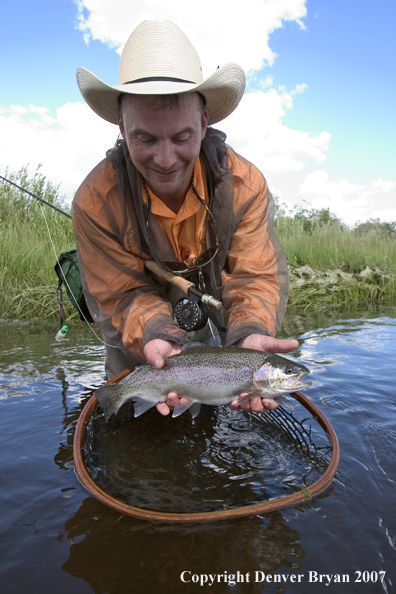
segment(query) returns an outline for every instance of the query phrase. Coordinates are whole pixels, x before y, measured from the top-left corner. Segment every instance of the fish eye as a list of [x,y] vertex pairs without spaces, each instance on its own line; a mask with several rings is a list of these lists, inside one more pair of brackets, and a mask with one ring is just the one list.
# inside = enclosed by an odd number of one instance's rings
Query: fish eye
[[288,375],[292,375],[294,373],[293,368],[290,367],[285,369],[285,373]]

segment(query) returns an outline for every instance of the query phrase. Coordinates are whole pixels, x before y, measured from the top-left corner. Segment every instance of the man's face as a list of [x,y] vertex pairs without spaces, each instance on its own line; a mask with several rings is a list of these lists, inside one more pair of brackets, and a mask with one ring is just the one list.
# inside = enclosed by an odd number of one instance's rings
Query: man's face
[[199,156],[201,142],[206,132],[208,118],[206,110],[203,119],[198,93],[180,94],[178,106],[164,106],[156,96],[125,95],[122,100],[122,107],[119,119],[119,124],[122,135],[126,142],[132,162],[144,178],[151,190],[168,204],[181,205],[190,184],[194,165]]

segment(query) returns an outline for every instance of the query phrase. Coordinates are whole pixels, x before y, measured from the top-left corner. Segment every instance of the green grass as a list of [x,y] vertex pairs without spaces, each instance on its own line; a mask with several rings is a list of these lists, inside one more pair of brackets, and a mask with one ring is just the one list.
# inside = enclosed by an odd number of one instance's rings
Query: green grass
[[[375,221],[370,224],[359,225],[356,229],[351,230],[334,217],[327,218],[325,222],[317,221],[323,211],[306,211],[304,216],[278,216],[276,223],[276,230],[279,238],[285,249],[291,275],[289,304],[300,308],[321,307],[343,303],[355,303],[361,301],[372,301],[394,297],[396,293],[396,236],[395,225],[383,224]],[[299,273],[297,269],[308,265],[315,274]],[[372,272],[366,276],[360,276],[368,267]],[[337,273],[325,274],[330,271],[337,271]]]
[[372,269],[378,268],[386,272],[396,271],[396,238],[389,237],[382,237],[373,231],[361,236],[350,230],[336,226],[315,227],[311,233],[305,233],[299,221],[293,223],[278,221],[277,226],[277,234],[286,251],[288,264],[293,267],[308,265],[323,272],[329,269],[334,270],[340,267],[344,272],[353,273],[359,273],[368,266]]
[[[45,318],[58,316],[57,279],[54,269],[56,258],[45,221],[46,220],[57,255],[75,246],[73,226],[71,220],[47,206],[40,203],[7,183],[0,181],[0,317],[13,318],[27,318],[36,317]],[[25,168],[15,175],[5,172],[4,176],[60,208],[65,209],[58,197],[58,188],[46,182],[44,176],[37,171],[34,177],[28,180]],[[75,310],[67,305],[68,312],[71,316]]]
[[[324,307],[341,303],[352,303],[390,298],[396,295],[396,223],[367,222],[351,231],[326,210],[316,211],[303,211],[292,216],[288,215],[277,205],[276,232],[285,249],[291,274],[289,304],[301,309]],[[0,179],[0,318],[54,318],[58,317],[57,278],[54,270],[56,255],[75,247],[74,231],[71,220],[18,190]],[[68,210],[59,198],[58,188],[47,181],[38,169],[33,177],[28,177],[25,167],[17,173],[3,172],[5,177],[64,210]],[[64,291],[64,302],[68,319],[79,316],[69,303]],[[373,272],[364,278],[359,275],[368,266]],[[297,272],[304,265],[313,269],[313,273]],[[330,276],[325,274],[327,270],[338,271]]]

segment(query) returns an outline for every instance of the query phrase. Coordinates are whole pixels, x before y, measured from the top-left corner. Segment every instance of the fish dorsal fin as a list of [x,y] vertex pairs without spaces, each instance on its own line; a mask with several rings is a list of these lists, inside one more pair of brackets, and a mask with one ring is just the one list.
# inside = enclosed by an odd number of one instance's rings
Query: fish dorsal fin
[[192,419],[196,419],[195,418],[199,413],[201,409],[201,403],[199,402],[194,402],[189,409]]
[[124,385],[129,383],[131,379],[131,375],[132,376],[139,373],[144,367],[147,367],[147,365],[137,365],[130,373],[121,380],[115,384],[113,385]]
[[193,405],[193,401],[189,399],[184,399],[187,401],[183,403],[181,403],[180,399],[179,401],[176,405],[173,410],[173,415],[172,415],[174,418],[177,417],[187,410]]
[[184,352],[192,349],[205,347],[206,346],[204,343],[200,342],[190,342],[183,345],[182,350],[182,352]]
[[134,402],[134,416],[137,417],[144,413],[151,408],[156,405],[156,402],[151,400],[146,400],[139,397],[139,399]]

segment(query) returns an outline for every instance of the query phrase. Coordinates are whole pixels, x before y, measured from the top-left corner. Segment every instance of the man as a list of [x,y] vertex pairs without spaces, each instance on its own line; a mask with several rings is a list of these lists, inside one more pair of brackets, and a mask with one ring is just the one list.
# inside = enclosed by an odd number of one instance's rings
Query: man
[[[106,370],[108,379],[126,368],[146,361],[161,369],[165,357],[177,354],[189,340],[202,340],[209,344],[239,346],[273,352],[288,352],[299,346],[296,340],[278,340],[273,337],[280,328],[287,301],[287,268],[284,253],[274,233],[272,200],[263,176],[257,169],[225,145],[225,134],[207,126],[225,118],[236,108],[244,92],[245,77],[241,67],[228,63],[203,81],[199,58],[190,42],[176,25],[168,21],[145,21],[136,28],[125,45],[120,62],[119,85],[111,87],[83,68],[77,70],[78,85],[87,103],[100,117],[119,125],[122,138],[80,186],[73,203],[73,217],[84,292],[92,317],[101,330],[106,343]],[[152,259],[165,270],[172,270],[195,283],[197,288],[223,300],[224,316],[189,301],[173,286],[148,271],[143,263]],[[277,406],[272,400],[254,397],[240,405],[245,410],[263,411]],[[157,404],[158,411],[167,415],[179,396],[171,392],[166,403]],[[174,320],[178,309],[189,320],[199,320],[190,326]]]

